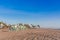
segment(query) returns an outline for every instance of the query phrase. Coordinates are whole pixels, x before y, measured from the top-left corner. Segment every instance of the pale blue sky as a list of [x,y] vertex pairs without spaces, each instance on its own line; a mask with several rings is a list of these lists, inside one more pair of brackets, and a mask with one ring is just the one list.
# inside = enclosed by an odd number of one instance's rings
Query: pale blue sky
[[14,24],[17,23],[25,23],[34,24],[38,24],[42,26],[40,27],[51,28],[60,28],[60,1],[58,0],[0,0],[0,21],[3,21],[7,23],[11,23],[9,24],[14,23]]

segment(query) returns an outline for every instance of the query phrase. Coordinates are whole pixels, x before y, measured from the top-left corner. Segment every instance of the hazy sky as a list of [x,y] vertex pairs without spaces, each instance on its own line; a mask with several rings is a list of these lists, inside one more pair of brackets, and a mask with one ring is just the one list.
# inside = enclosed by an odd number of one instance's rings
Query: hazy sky
[[60,28],[60,1],[58,0],[0,0],[0,21],[3,21],[7,23],[15,23],[13,24],[18,23],[24,23],[35,24],[39,24],[42,26],[40,27],[54,28]]

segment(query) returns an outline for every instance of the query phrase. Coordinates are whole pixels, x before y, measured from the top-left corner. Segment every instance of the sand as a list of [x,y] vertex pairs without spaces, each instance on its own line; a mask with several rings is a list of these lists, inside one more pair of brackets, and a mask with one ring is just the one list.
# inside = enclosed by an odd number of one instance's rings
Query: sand
[[43,28],[39,29],[28,29],[30,30],[26,29],[28,30],[15,31],[0,31],[0,40],[60,40],[60,30],[47,29],[41,29]]

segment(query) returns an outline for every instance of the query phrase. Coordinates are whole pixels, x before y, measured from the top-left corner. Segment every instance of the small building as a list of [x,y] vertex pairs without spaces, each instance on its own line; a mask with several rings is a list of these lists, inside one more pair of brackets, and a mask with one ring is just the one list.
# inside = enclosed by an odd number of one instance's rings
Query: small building
[[23,24],[14,24],[16,25],[11,25],[9,29],[13,31],[23,30],[30,29],[30,26],[27,24],[21,25]]

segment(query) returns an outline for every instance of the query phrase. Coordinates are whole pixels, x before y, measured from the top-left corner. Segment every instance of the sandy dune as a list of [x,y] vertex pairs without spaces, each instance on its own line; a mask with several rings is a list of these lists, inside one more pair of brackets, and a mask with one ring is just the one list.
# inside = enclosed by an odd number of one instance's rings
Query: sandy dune
[[11,32],[5,31],[4,32],[0,31],[0,40],[60,40],[60,30],[47,29],[31,29],[27,30],[15,31]]

